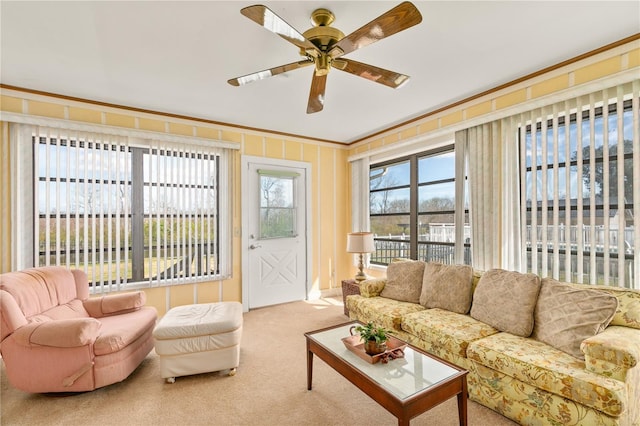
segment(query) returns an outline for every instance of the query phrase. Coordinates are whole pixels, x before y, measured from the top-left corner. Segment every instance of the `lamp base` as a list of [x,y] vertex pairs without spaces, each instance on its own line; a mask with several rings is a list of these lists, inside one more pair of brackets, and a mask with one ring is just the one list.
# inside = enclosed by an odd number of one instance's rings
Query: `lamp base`
[[360,282],[367,279],[367,278],[363,271],[364,264],[363,263],[363,254],[361,253],[360,252],[359,257],[358,272],[355,277],[356,282]]

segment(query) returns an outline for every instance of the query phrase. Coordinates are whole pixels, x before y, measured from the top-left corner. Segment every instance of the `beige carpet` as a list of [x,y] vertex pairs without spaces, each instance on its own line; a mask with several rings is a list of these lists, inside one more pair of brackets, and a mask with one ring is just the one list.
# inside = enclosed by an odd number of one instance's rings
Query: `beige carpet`
[[[253,310],[245,314],[240,366],[235,377],[219,372],[178,378],[174,384],[167,384],[160,378],[158,357],[153,351],[135,372],[123,382],[91,392],[71,395],[30,395],[14,389],[8,384],[3,363],[1,374],[1,425],[8,425],[395,425],[397,419],[320,360],[315,357],[313,391],[306,391],[306,352],[304,332],[348,321],[337,298],[311,302],[298,302]],[[454,398],[411,420],[412,425],[458,425],[457,404]],[[514,425],[510,420],[469,400],[468,413],[469,425],[490,426]]]

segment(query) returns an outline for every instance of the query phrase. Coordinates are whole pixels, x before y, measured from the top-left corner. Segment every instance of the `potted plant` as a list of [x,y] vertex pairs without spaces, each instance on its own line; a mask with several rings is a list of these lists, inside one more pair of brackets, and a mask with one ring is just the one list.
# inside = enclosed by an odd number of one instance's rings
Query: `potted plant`
[[371,321],[365,325],[359,325],[352,327],[352,335],[353,333],[353,328],[359,334],[364,344],[365,352],[370,355],[375,355],[386,352],[387,347],[386,343],[388,339],[387,333],[385,329],[381,327],[376,327]]

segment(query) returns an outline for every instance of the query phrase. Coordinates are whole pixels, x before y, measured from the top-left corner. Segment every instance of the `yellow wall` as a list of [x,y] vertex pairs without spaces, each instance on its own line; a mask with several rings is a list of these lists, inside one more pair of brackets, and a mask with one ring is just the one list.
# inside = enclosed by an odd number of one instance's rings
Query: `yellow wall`
[[[312,190],[310,195],[312,207],[311,239],[312,281],[313,290],[329,290],[340,286],[340,280],[352,274],[352,269],[345,251],[345,241],[348,230],[349,200],[345,183],[347,179],[347,147],[340,144],[321,142],[303,138],[286,137],[265,132],[245,131],[230,127],[212,125],[194,120],[179,119],[124,109],[96,105],[89,103],[15,90],[3,89],[0,96],[1,111],[118,127],[153,131],[179,135],[196,135],[202,138],[238,142],[242,148],[234,157],[232,189],[233,197],[233,212],[232,225],[234,230],[241,230],[242,211],[240,186],[241,154],[307,162],[311,167]],[[234,300],[240,301],[242,297],[242,271],[241,234],[234,232],[232,277],[225,281],[146,289],[148,304],[155,306],[161,315],[170,307],[186,304]],[[0,142],[0,193],[1,209],[0,238],[2,251],[0,272],[11,271],[10,165],[9,161],[8,126],[4,124]]]

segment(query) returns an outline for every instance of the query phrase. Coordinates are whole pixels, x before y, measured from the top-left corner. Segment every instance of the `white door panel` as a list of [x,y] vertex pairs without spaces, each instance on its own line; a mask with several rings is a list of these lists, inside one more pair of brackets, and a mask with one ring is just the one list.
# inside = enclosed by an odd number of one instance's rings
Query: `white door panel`
[[248,161],[244,170],[243,187],[244,195],[243,221],[246,225],[243,234],[243,273],[243,291],[248,293],[243,299],[248,308],[252,308],[305,299],[307,291],[307,244],[306,237],[307,219],[306,168],[291,167],[280,164]]

